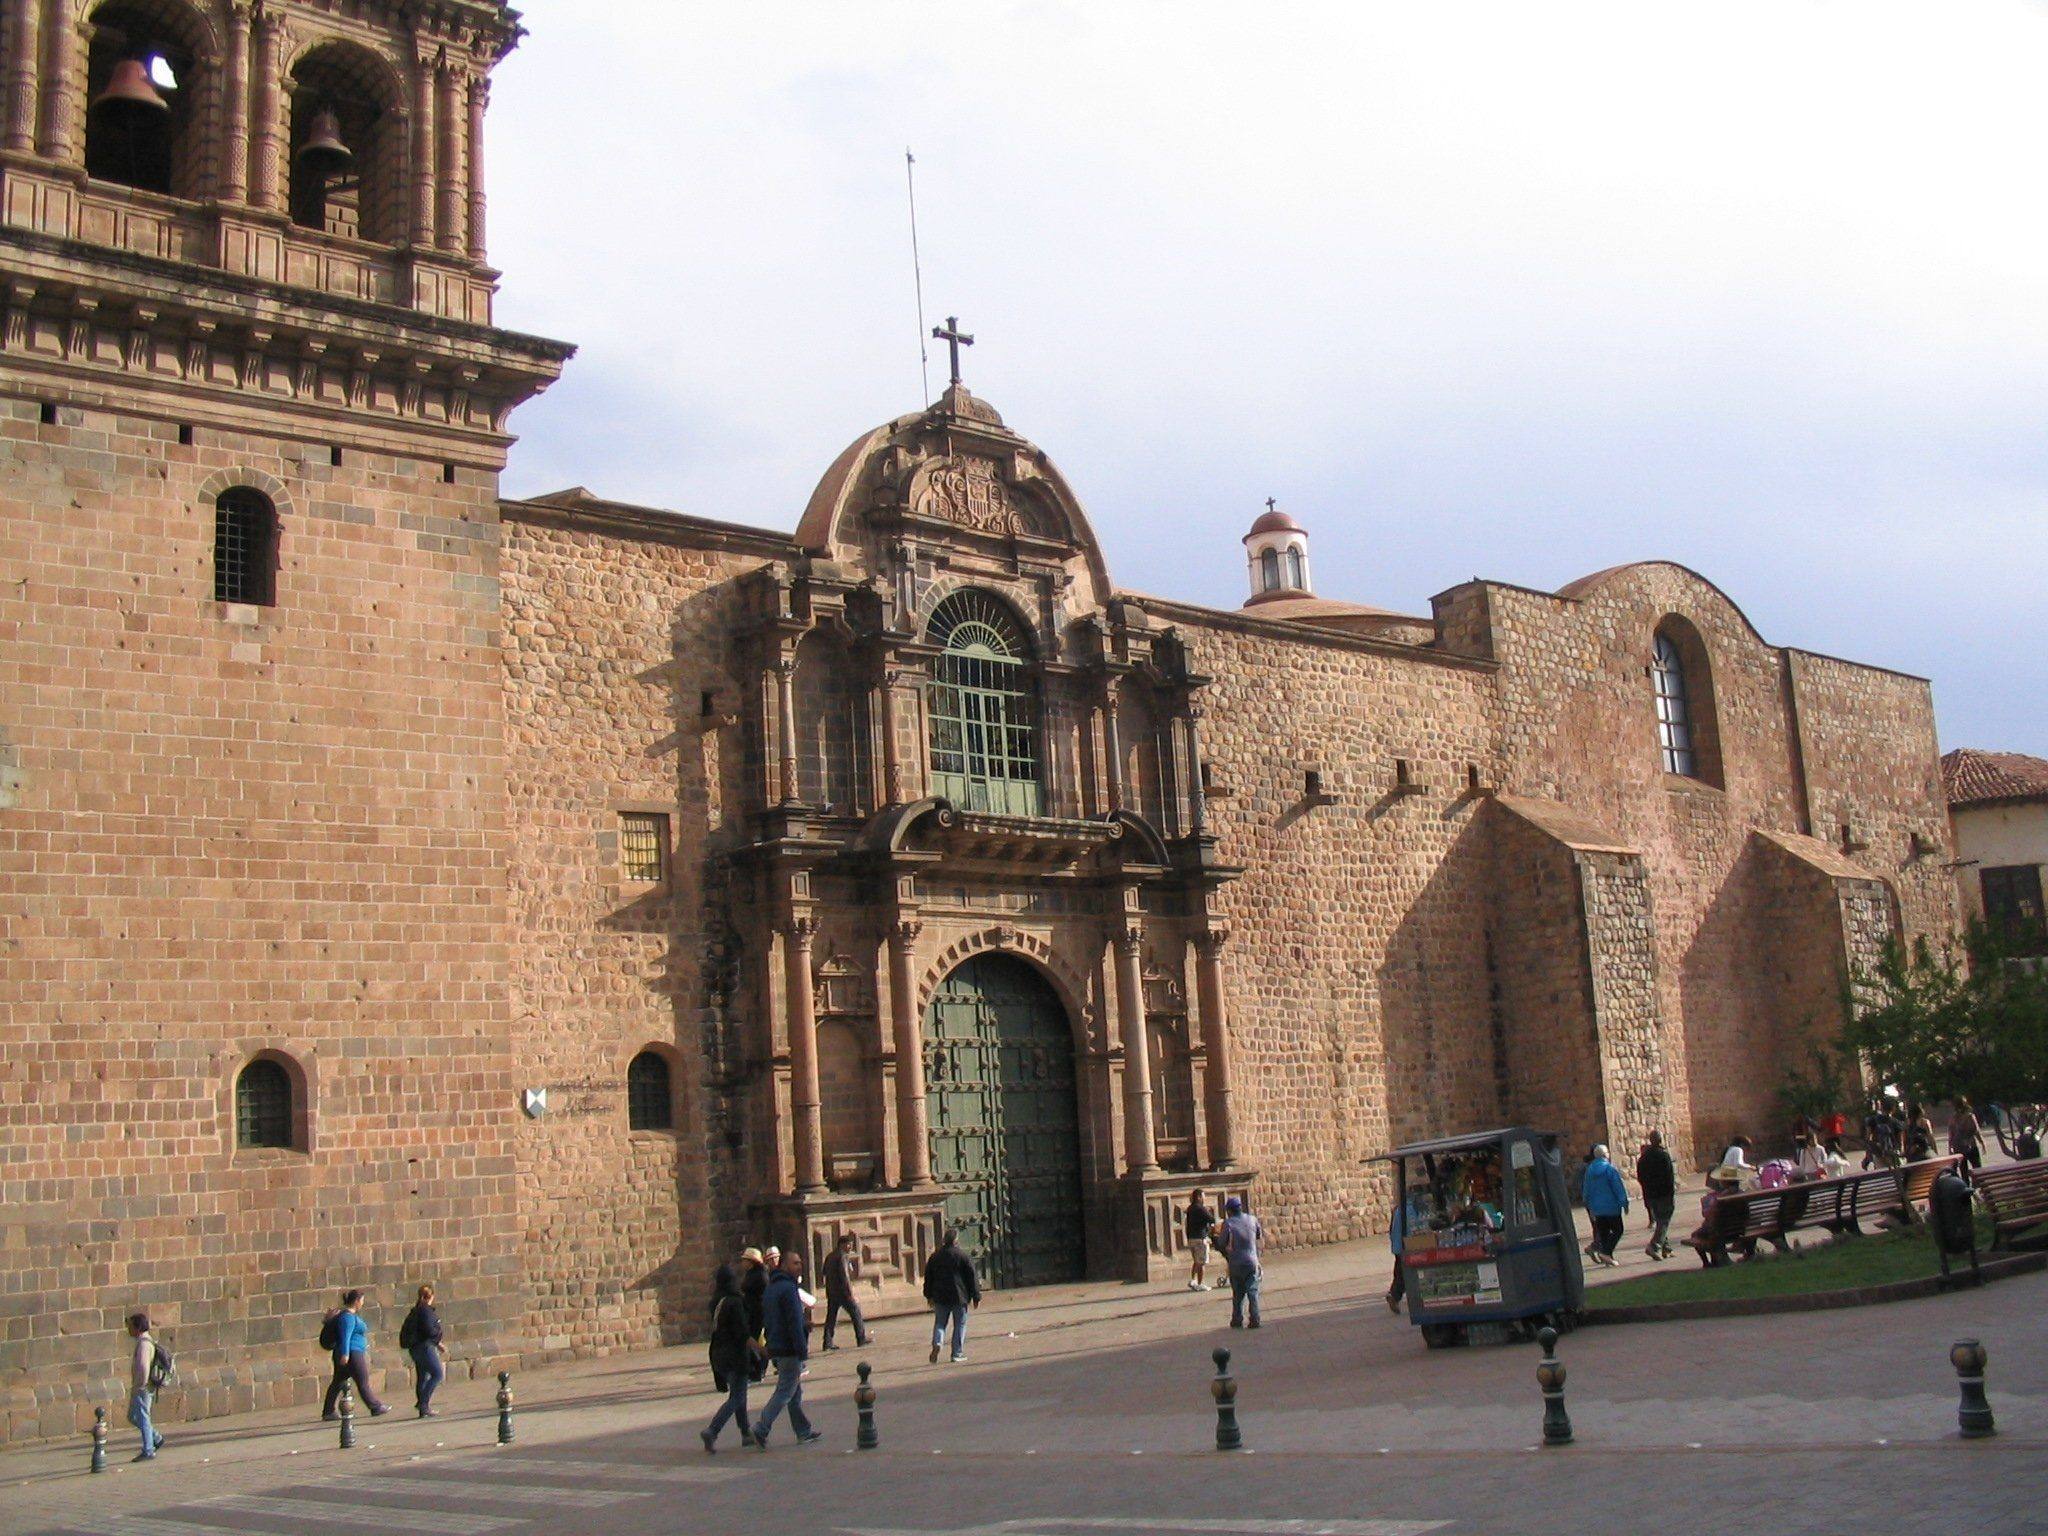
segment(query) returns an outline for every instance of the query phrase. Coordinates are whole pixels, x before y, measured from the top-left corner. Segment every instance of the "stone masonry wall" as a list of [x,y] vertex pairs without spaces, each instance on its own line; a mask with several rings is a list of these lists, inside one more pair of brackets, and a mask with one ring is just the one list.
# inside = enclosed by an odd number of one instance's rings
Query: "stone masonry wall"
[[[544,1350],[590,1353],[674,1339],[695,1327],[709,1269],[737,1249],[748,1189],[739,1136],[744,1119],[728,1070],[730,976],[738,963],[714,862],[742,793],[742,730],[727,723],[741,688],[729,667],[739,612],[736,578],[764,563],[763,556],[557,527],[514,504],[508,511],[505,563],[507,742],[512,858],[511,1006],[521,1085],[548,1089],[548,1111],[518,1133],[522,1269],[531,1323]],[[629,1060],[652,1045],[674,1062],[675,1131],[629,1130],[624,1081]],[[667,885],[628,883],[618,859],[618,817],[630,810],[668,815],[672,841]]]
[[[1191,650],[1193,669],[1216,679],[1204,694],[1203,741],[1216,790],[1206,809],[1223,861],[1246,870],[1222,895],[1234,932],[1226,951],[1240,1156],[1258,1168],[1260,1212],[1278,1245],[1330,1241],[1386,1229],[1384,1166],[1362,1161],[1408,1139],[1493,1122],[1500,1110],[1484,961],[1489,859],[1467,765],[1490,783],[1489,670],[1175,608],[1167,614]],[[1336,800],[1318,805],[1305,796],[1305,771],[1316,768]],[[1395,793],[1395,759],[1408,759],[1421,793]]]
[[1592,978],[1605,1112],[1602,1135],[1624,1167],[1650,1131],[1667,1126],[1669,1080],[1657,1007],[1654,919],[1646,867],[1635,855],[1582,851],[1577,854]]
[[[347,448],[202,427],[182,446],[177,423],[65,405],[44,425],[36,399],[0,398],[0,718],[20,768],[12,804],[0,810],[0,1438],[73,1431],[126,1390],[125,1314],[146,1309],[179,1359],[185,1389],[163,1406],[173,1418],[312,1401],[327,1374],[314,1342],[320,1312],[344,1285],[365,1285],[386,1376],[400,1374],[391,1334],[416,1282],[439,1284],[458,1371],[504,1347],[519,1329],[511,1065],[503,1000],[505,843],[494,475]],[[214,492],[241,483],[270,494],[283,521],[276,606],[237,615],[213,600]],[[285,1053],[305,1080],[308,1150],[236,1149],[233,1081],[256,1051]]]

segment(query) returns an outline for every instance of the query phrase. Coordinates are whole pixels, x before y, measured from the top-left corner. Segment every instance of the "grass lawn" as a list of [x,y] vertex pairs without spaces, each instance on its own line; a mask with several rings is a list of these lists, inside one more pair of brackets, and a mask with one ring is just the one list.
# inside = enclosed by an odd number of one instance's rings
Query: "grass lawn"
[[[1940,1265],[1932,1237],[1925,1225],[1913,1229],[1838,1239],[1800,1249],[1792,1256],[1780,1255],[1763,1244],[1760,1258],[1713,1270],[1703,1268],[1684,1245],[1664,1271],[1635,1279],[1587,1287],[1586,1306],[1591,1310],[1672,1302],[1828,1292],[1888,1284],[1940,1274]],[[1980,1222],[1980,1258],[1987,1256],[1991,1233],[1987,1222]],[[1967,1256],[1959,1262],[1967,1270]]]

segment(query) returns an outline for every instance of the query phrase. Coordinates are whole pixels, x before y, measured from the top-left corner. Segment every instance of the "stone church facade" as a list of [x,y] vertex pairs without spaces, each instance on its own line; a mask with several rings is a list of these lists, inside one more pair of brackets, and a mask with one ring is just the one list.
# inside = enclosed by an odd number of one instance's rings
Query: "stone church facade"
[[343,1284],[373,1285],[388,1320],[412,1283],[438,1283],[461,1369],[653,1344],[693,1329],[707,1269],[746,1240],[860,1241],[875,1306],[914,1306],[916,1269],[943,1226],[959,1226],[999,1284],[1170,1274],[1188,1190],[1247,1192],[1282,1245],[1383,1231],[1387,1191],[1365,1158],[1405,1138],[1513,1120],[1628,1146],[1656,1126],[1697,1162],[1734,1130],[1769,1127],[1781,1078],[1838,1014],[1843,977],[1887,935],[1949,926],[1948,832],[1925,682],[1766,642],[1716,587],[1673,564],[1619,566],[1554,593],[1474,580],[1405,615],[1314,596],[1305,531],[1274,508],[1246,536],[1252,599],[1223,612],[1116,587],[1076,494],[1047,456],[962,385],[841,452],[786,534],[613,503],[584,491],[502,500],[509,413],[558,374],[570,349],[493,327],[481,158],[489,73],[519,33],[496,0],[20,0],[6,9],[0,161],[0,1434],[68,1431],[115,1389],[121,1316],[147,1307],[179,1354],[186,1415],[310,1400],[318,1309]]

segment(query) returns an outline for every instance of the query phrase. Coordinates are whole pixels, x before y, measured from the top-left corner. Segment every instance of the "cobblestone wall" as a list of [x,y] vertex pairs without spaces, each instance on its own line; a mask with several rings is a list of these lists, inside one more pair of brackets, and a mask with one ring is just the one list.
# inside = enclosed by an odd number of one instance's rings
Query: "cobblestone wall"
[[[309,1401],[325,1382],[314,1340],[320,1309],[346,1284],[373,1287],[370,1317],[384,1349],[414,1283],[438,1282],[459,1370],[505,1345],[519,1328],[511,1059],[503,1000],[505,832],[494,475],[348,448],[202,427],[183,445],[177,423],[64,406],[43,424],[36,400],[0,399],[0,714],[20,763],[15,803],[0,816],[0,1438],[72,1431],[126,1388],[125,1313],[147,1309],[181,1362],[180,1417]],[[214,494],[251,485],[277,503],[281,553],[275,607],[232,609],[214,601]],[[280,1052],[303,1080],[303,1150],[236,1149],[233,1082],[256,1051]]]

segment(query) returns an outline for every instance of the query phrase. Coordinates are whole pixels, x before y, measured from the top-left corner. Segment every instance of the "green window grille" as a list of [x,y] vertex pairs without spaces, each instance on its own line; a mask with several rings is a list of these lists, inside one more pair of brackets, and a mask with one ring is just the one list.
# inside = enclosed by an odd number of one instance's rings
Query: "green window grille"
[[1011,610],[986,593],[967,591],[945,599],[934,614],[927,637],[944,650],[936,664],[928,698],[932,792],[967,810],[1035,817],[1041,810],[1036,692],[1027,637]]
[[292,1088],[288,1072],[276,1061],[261,1059],[249,1063],[238,1076],[236,1087],[237,1142],[240,1147],[292,1148],[293,1144]]
[[629,1129],[667,1131],[673,1129],[673,1101],[670,1070],[666,1060],[653,1051],[643,1051],[631,1061],[627,1076],[627,1092]]

